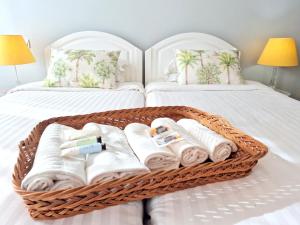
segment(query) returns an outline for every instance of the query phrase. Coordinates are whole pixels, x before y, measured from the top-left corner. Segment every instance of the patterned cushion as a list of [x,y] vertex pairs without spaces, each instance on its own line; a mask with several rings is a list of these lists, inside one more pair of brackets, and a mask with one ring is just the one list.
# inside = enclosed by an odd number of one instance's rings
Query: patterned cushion
[[50,62],[48,70],[47,77],[45,81],[45,85],[49,87],[73,87],[96,88],[114,88],[116,81],[117,66],[120,53],[119,51],[85,50],[73,50],[51,49],[51,55]]
[[235,50],[220,50],[216,51],[208,50],[176,50],[176,61],[177,69],[179,74],[177,80],[179,84],[242,84],[244,81],[240,73],[240,56],[239,51]]

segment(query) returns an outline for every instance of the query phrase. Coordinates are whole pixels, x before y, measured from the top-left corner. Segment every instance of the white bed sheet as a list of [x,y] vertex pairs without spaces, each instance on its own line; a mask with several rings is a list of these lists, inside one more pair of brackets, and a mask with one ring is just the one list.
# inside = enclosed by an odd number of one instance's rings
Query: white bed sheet
[[236,180],[207,185],[161,196],[149,200],[147,210],[151,217],[151,225],[158,225],[171,224],[175,225],[218,224],[237,224],[241,225],[256,224],[300,224],[300,178],[299,174],[300,162],[300,103],[256,82],[248,82],[247,85],[235,85],[229,86],[225,85],[205,86],[201,85],[182,86],[178,87],[176,84],[162,83],[151,84],[146,87],[146,106],[186,105],[223,116],[229,120],[234,126],[262,141],[269,147],[270,153],[261,160],[248,177]]
[[146,88],[146,106],[184,105],[194,107],[215,114],[223,116],[236,127],[257,138],[275,143],[271,151],[279,155],[283,158],[291,162],[300,163],[300,102],[275,91],[268,87],[257,82],[250,81],[247,85],[197,85],[179,86],[173,83],[155,83],[149,84]]
[[18,155],[18,143],[25,138],[36,124],[40,121],[51,117],[82,114],[116,109],[144,107],[144,97],[142,85],[138,84],[122,84],[122,90],[76,89],[78,90],[47,88],[42,88],[39,83],[24,85],[12,90],[9,94],[0,98],[0,149],[1,153],[0,162],[0,182],[1,186],[0,205],[0,225],[43,224],[61,225],[65,224],[72,225],[86,224],[93,225],[99,224],[126,225],[142,225],[143,209],[142,202],[133,202],[108,208],[90,213],[69,218],[50,221],[34,221],[30,218],[21,198],[13,191],[11,179],[14,165]]
[[131,90],[135,90],[139,92],[144,93],[144,87],[142,83],[136,82],[123,82],[117,83],[116,88],[112,89],[89,88],[71,87],[45,87],[43,81],[36,81],[38,82],[33,82],[17,86],[17,87],[12,89],[7,93],[10,93],[18,91],[24,91],[28,90],[33,91],[41,91],[70,92],[96,92],[119,91],[125,90],[126,91]]

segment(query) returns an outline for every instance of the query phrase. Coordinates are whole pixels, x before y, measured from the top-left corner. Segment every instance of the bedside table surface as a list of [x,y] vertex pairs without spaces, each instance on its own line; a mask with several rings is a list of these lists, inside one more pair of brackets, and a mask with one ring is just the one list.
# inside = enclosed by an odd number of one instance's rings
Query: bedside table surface
[[2,96],[6,94],[10,89],[1,89],[0,87],[0,96]]

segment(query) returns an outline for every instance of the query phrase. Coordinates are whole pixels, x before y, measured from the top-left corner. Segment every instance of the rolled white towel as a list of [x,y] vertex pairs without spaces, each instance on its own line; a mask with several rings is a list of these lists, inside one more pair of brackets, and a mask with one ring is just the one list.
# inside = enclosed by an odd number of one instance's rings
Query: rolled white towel
[[150,172],[148,168],[140,162],[128,144],[126,137],[123,131],[116,127],[112,126],[93,123],[87,123],[83,128],[83,130],[93,130],[98,130],[99,134],[102,138],[102,142],[106,144],[106,150],[103,151],[97,154],[92,154],[88,155],[87,160],[86,170],[87,174],[87,183],[95,183],[129,176],[142,174]]
[[151,124],[151,128],[156,128],[160,126],[167,126],[171,128],[173,130],[180,134],[181,137],[183,137],[183,140],[173,143],[167,146],[175,153],[175,154],[180,160],[181,165],[186,166],[190,166],[202,163],[207,160],[208,156],[207,150],[205,148],[202,143],[198,141],[193,137],[186,132],[185,129],[180,126],[173,120],[169,118],[158,118],[154,120],[153,120]]
[[[39,176],[40,175],[33,176],[32,174],[31,178],[29,178],[26,176],[22,182],[23,189],[25,189],[29,191],[49,191],[53,186],[54,185],[54,181],[53,176],[48,176],[44,174]],[[26,179],[28,180],[24,181],[26,177]]]
[[55,181],[53,186],[52,186],[51,190],[56,191],[54,190],[69,189],[77,187],[82,186],[83,184],[77,180],[72,179],[70,180],[69,176],[65,175],[57,174],[56,177],[56,181]]
[[192,135],[203,143],[206,148],[209,152],[209,157],[213,162],[217,162],[222,161],[226,159],[230,156],[231,152],[233,152],[237,151],[237,147],[234,142],[230,141],[232,140],[227,139],[206,127],[201,124],[195,120],[191,119],[182,119],[177,122],[177,123],[190,133]]
[[139,123],[131,123],[125,127],[124,132],[130,145],[134,152],[141,162],[151,170],[166,170],[178,168],[180,163],[177,157],[169,148],[165,147],[157,147],[151,139],[150,132],[150,127],[146,125]]
[[64,130],[74,130],[73,128],[58,124],[50,124],[44,131],[40,139],[35,158],[32,168],[22,181],[22,188],[31,191],[45,191],[62,189],[79,187],[84,185],[86,180],[84,156],[78,156],[71,158],[61,158],[61,151],[59,147],[62,143],[61,135]]

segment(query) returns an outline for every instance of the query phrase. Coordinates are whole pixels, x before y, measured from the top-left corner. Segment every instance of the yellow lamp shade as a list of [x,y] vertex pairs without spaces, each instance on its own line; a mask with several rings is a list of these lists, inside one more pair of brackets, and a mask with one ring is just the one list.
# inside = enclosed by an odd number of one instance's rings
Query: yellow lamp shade
[[272,38],[268,40],[268,41],[257,63],[261,65],[271,66],[278,67],[288,67],[297,66],[298,64],[298,58],[296,44],[294,39],[292,38]]
[[35,59],[30,50],[27,46],[22,36],[20,35],[0,35],[0,65],[15,65],[31,63],[35,62]]

